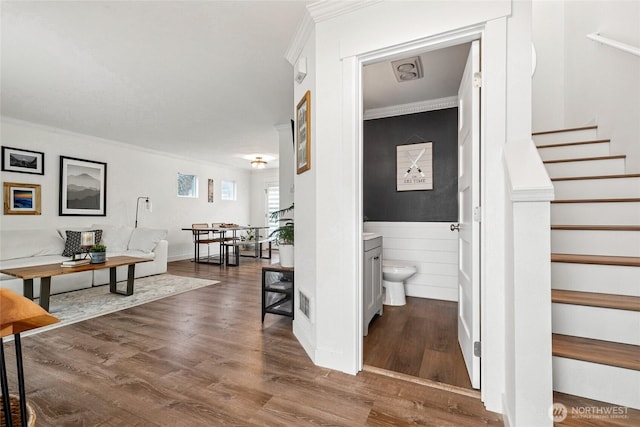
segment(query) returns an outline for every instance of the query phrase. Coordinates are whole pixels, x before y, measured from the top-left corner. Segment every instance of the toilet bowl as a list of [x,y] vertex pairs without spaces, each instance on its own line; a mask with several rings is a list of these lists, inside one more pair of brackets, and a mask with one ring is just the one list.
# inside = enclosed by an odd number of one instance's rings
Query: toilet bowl
[[387,305],[400,306],[406,304],[404,281],[408,279],[417,272],[416,266],[404,261],[390,260],[383,260],[382,272],[383,280],[383,286],[385,289],[385,294],[383,304]]

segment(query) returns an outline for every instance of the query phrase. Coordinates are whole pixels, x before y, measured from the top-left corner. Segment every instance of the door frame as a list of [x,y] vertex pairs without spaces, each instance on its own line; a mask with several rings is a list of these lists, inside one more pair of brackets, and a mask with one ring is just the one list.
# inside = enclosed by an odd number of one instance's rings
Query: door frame
[[[356,80],[354,90],[357,91],[356,96],[355,116],[359,124],[356,128],[357,152],[357,174],[359,181],[356,187],[358,197],[357,201],[358,225],[358,242],[362,242],[363,224],[363,124],[364,118],[362,76],[363,66],[373,63],[395,59],[441,49],[477,40],[480,42],[480,48],[482,52],[482,43],[484,31],[484,24],[401,44],[395,46],[358,55],[352,65],[356,67]],[[362,268],[364,257],[363,245],[359,244],[357,264],[359,273],[357,283],[356,296],[358,303],[356,317],[356,331],[363,331],[363,289]],[[363,336],[360,332],[355,352],[357,371],[363,370]],[[480,243],[480,264],[481,268],[480,283],[483,283],[484,274],[482,273],[483,235],[481,222]],[[483,147],[481,143],[477,168],[481,171],[484,157]],[[483,287],[481,286],[478,304],[481,313],[483,310],[484,302]],[[481,173],[480,180],[480,203],[482,207],[484,189],[484,180]],[[482,342],[483,331],[481,315],[480,330],[480,338]],[[483,364],[481,360],[480,366],[481,378],[483,377]],[[480,110],[480,122],[483,123],[483,112]],[[348,68],[350,64],[343,65]]]

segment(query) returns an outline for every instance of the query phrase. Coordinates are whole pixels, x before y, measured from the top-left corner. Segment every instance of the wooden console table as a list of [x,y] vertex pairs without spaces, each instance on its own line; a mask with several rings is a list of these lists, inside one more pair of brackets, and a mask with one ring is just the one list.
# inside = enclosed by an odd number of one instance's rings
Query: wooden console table
[[266,312],[294,318],[294,268],[283,267],[278,264],[271,265],[262,267],[262,319],[263,323]]
[[[92,271],[106,268],[110,268],[110,292],[127,296],[132,295],[134,290],[135,264],[139,263],[152,261],[152,259],[123,256],[116,256],[108,259],[105,263],[87,264],[74,267],[62,267],[60,263],[5,269],[0,270],[0,273],[6,274],[23,279],[23,293],[25,297],[33,300],[33,279],[40,278],[40,306],[49,312],[51,277],[56,276],[86,271]],[[127,286],[124,292],[116,290],[116,268],[121,266],[128,266]]]

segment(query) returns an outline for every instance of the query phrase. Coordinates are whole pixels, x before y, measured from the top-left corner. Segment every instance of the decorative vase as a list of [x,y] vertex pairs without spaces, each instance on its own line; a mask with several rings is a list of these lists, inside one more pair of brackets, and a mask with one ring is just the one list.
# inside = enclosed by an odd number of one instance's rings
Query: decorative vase
[[280,244],[279,246],[280,266],[288,268],[294,268],[294,245],[284,245]]
[[102,263],[106,262],[106,252],[91,252],[90,255],[92,264]]

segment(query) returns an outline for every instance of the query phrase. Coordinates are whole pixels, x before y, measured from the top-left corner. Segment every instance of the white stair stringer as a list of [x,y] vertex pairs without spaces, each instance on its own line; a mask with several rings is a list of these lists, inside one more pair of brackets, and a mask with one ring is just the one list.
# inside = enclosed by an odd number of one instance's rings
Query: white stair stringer
[[640,345],[640,312],[636,311],[624,310],[559,303],[553,303],[552,308],[553,323],[552,328],[553,333],[575,336],[607,341],[611,341],[634,345]]
[[553,368],[553,380],[554,390],[564,393],[610,403],[640,410],[640,371],[594,363],[554,356],[552,360]]

